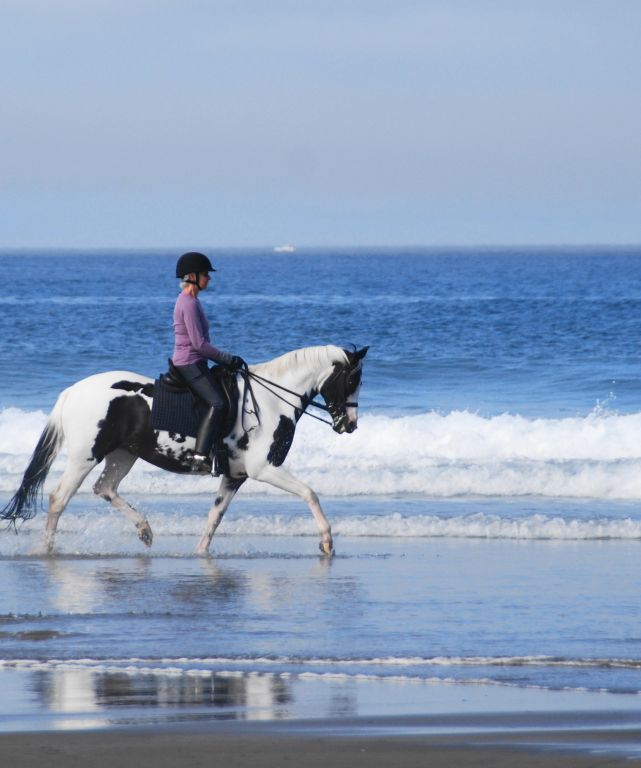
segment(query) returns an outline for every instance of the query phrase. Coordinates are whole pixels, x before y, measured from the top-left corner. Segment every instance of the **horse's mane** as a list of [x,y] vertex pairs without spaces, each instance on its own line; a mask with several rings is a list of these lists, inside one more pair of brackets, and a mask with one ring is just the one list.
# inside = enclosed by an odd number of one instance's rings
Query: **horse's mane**
[[338,346],[330,345],[314,346],[293,350],[271,360],[251,366],[252,370],[267,378],[279,376],[294,368],[304,366],[312,368],[317,368],[330,365],[335,362],[347,362],[348,358],[344,350]]

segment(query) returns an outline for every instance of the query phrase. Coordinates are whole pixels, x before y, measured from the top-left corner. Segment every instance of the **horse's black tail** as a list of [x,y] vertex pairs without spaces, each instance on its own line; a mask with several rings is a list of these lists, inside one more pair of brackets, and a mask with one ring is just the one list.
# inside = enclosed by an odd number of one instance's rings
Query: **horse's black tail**
[[61,420],[61,411],[65,393],[63,391],[50,415],[46,427],[42,433],[25,472],[20,486],[18,490],[9,502],[0,512],[0,520],[5,520],[15,524],[18,519],[27,520],[35,516],[42,493],[42,487],[53,462],[63,441],[63,434]]

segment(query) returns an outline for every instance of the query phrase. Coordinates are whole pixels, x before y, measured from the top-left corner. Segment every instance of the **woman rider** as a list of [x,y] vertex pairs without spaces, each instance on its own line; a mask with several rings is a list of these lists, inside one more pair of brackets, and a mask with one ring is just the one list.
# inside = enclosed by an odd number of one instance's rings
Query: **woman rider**
[[[208,319],[198,298],[200,291],[208,287],[211,277],[209,273],[216,271],[207,256],[198,252],[188,252],[179,257],[176,267],[176,277],[181,279],[181,290],[175,305],[173,319],[175,342],[172,361],[191,390],[209,406],[208,410],[199,428],[193,458],[192,471],[211,472],[216,475],[225,473],[226,455],[221,434],[225,400],[218,383],[209,370],[208,360],[222,364],[235,371],[246,366],[243,359],[216,348],[210,343]],[[214,464],[213,469],[210,456],[213,447],[214,453]]]

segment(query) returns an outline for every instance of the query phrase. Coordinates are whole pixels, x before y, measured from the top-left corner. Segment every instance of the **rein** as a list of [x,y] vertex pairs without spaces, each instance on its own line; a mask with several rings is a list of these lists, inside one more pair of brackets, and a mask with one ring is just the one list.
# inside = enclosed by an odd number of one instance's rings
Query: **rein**
[[[296,411],[301,411],[302,413],[333,427],[333,422],[327,420],[306,411],[306,408],[310,405],[314,406],[331,414],[330,406],[317,402],[313,399],[309,399],[306,395],[302,395],[279,384],[249,371],[246,369],[239,372],[245,380],[245,391],[243,395],[243,413],[247,397],[247,390],[251,395],[255,413],[260,421],[258,405],[254,396],[249,379],[253,379],[264,388],[277,398],[291,407]],[[302,407],[293,404],[269,387],[274,387],[301,400]],[[346,402],[344,407],[358,407],[358,403],[354,402]]]

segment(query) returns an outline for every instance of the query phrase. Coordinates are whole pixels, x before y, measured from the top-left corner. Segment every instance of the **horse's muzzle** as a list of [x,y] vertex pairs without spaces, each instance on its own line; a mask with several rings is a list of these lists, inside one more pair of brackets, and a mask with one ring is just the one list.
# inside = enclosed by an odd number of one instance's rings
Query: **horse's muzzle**
[[357,421],[349,419],[350,418],[346,414],[338,419],[334,420],[333,427],[334,431],[340,434],[348,433],[349,434],[353,433],[357,428]]

